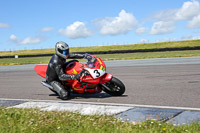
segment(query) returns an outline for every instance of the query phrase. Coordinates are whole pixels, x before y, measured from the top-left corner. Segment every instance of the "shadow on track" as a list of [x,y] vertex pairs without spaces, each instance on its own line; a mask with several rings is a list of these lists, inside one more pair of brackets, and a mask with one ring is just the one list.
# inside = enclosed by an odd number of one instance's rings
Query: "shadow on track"
[[[112,96],[106,93],[99,93],[95,94],[70,94],[70,98],[67,100],[78,99],[84,99],[99,98],[103,98],[118,97],[126,97],[129,95],[116,96]],[[59,99],[61,98],[56,94],[49,94],[49,96],[57,96],[58,100]]]

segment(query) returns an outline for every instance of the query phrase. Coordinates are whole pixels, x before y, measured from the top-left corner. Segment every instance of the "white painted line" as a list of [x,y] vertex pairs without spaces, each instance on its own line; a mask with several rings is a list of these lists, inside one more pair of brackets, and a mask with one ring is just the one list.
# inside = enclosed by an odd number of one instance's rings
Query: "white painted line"
[[83,104],[71,103],[61,103],[53,102],[55,103],[47,102],[27,102],[11,107],[18,108],[40,108],[41,110],[50,111],[62,111],[77,112],[84,115],[92,115],[97,114],[104,115],[102,114],[108,115],[112,115],[120,113],[128,110],[134,108],[132,107],[124,107],[116,106],[98,105]]
[[50,100],[42,100],[26,99],[12,99],[0,98],[0,100],[19,100],[31,102],[46,102],[61,103],[68,103],[83,104],[98,105],[117,106],[130,107],[134,107],[149,108],[153,108],[168,109],[176,109],[185,110],[196,111],[200,111],[200,108],[183,107],[169,106],[165,106],[149,105],[145,105],[133,104],[129,104],[113,103],[105,103],[93,102],[89,102],[75,101],[69,100],[71,101],[66,101]]

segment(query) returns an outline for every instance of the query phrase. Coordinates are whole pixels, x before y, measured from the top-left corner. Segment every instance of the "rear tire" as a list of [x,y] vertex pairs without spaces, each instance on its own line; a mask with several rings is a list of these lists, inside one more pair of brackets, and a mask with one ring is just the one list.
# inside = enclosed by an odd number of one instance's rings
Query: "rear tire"
[[[125,90],[125,85],[118,79],[114,77],[112,77],[112,79],[108,82],[103,85],[101,85],[102,90],[107,93],[113,96],[122,96],[120,95],[124,94]],[[105,86],[107,87],[104,87]]]

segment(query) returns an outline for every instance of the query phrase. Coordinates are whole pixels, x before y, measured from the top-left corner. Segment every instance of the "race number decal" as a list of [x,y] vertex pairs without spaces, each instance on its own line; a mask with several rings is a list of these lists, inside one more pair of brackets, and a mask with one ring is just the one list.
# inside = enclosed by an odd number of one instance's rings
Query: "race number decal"
[[94,70],[94,72],[96,75],[96,77],[100,77],[100,74],[98,70],[96,70],[98,69]]
[[95,79],[104,75],[105,73],[106,72],[100,69],[93,69],[85,68],[85,70],[87,70],[94,79]]

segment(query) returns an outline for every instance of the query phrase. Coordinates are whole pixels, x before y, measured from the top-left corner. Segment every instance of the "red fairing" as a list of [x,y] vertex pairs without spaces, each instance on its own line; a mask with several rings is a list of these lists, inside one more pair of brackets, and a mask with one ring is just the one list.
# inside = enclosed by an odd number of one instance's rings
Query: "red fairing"
[[106,73],[101,79],[100,84],[103,84],[109,82],[113,76],[112,74],[108,73]]
[[73,62],[73,64],[72,62],[70,66],[70,63],[66,68],[65,70],[66,74],[73,75],[80,73],[81,71],[85,66],[86,65],[78,62]]
[[46,72],[48,65],[49,64],[39,64],[35,66],[34,69],[35,70],[37,74],[46,79]]

